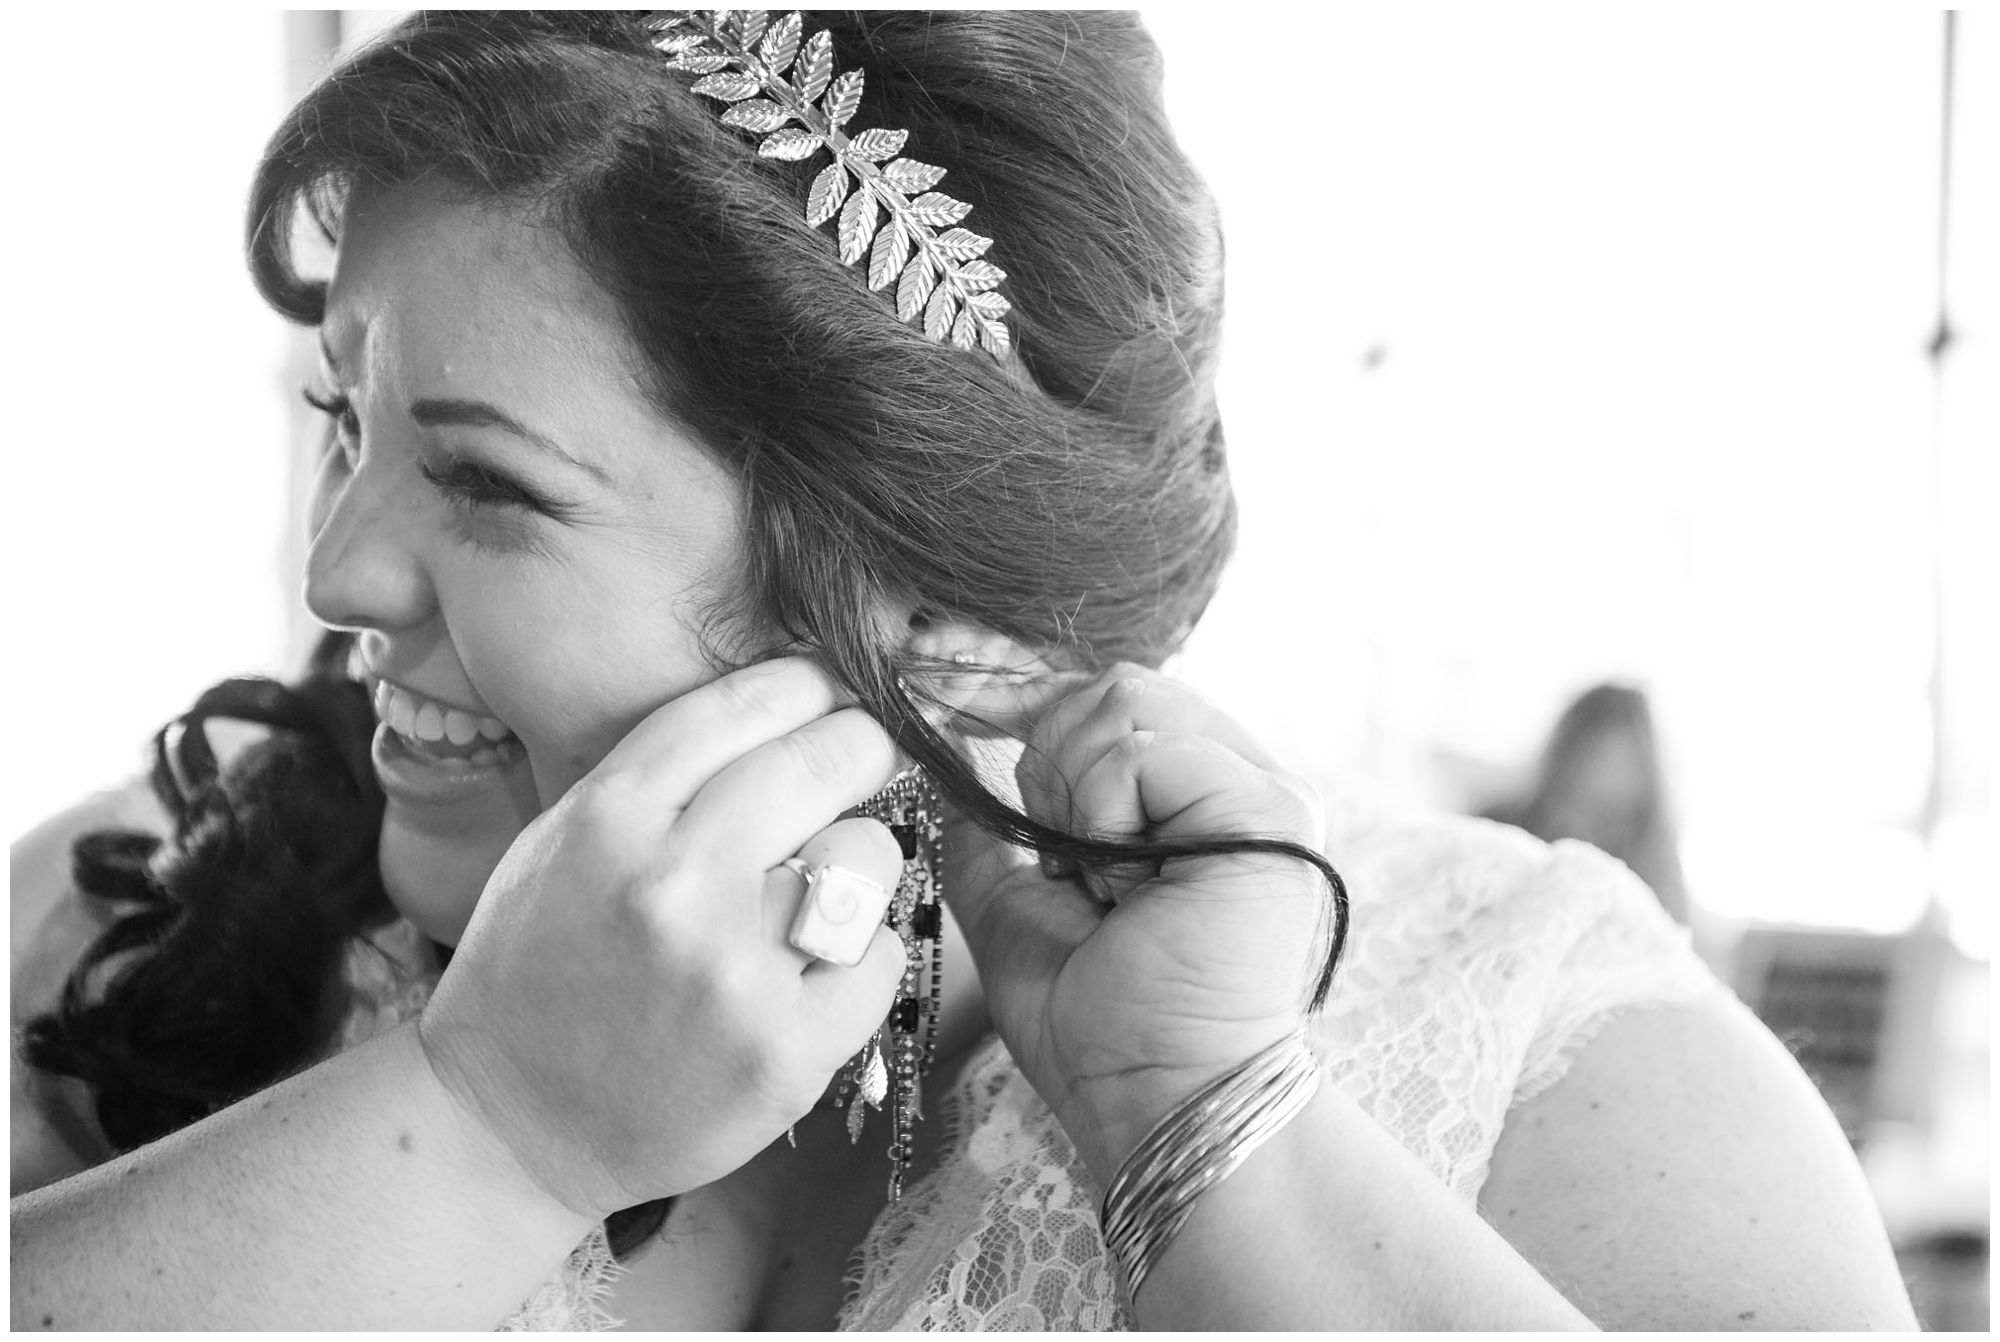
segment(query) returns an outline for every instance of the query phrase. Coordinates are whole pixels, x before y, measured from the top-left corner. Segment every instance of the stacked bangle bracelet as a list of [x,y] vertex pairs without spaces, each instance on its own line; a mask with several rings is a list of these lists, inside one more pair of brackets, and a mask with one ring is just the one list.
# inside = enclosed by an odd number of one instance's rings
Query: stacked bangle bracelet
[[1106,1194],[1099,1219],[1110,1254],[1122,1269],[1131,1299],[1190,1215],[1199,1196],[1230,1173],[1304,1108],[1319,1086],[1319,1070],[1300,1029],[1273,1044],[1191,1098],[1152,1129],[1123,1163]]

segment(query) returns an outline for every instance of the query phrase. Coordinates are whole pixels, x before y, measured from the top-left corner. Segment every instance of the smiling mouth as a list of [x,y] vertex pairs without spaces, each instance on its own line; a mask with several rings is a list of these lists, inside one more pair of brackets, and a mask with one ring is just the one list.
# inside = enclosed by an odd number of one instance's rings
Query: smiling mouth
[[525,754],[522,742],[504,723],[429,699],[402,686],[383,680],[375,681],[372,696],[376,716],[412,754],[435,761],[460,763],[477,767],[512,762]]

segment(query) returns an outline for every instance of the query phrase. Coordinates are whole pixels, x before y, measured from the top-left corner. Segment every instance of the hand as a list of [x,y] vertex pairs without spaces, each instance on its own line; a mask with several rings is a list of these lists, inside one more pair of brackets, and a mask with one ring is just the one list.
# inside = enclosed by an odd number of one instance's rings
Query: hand
[[[1096,877],[1052,876],[967,823],[959,823],[951,845],[960,860],[945,889],[978,963],[995,1027],[1095,1173],[1105,1182],[1147,1131],[1193,1093],[1299,1026],[1324,952],[1330,910],[1323,878],[1303,860],[1259,854],[1180,858]],[[1321,805],[1310,786],[1290,776],[1238,725],[1183,686],[1156,672],[1128,665],[1114,668],[1046,713],[1017,769],[1026,810],[1035,819],[1079,834],[1148,839],[1230,836],[1284,838],[1317,849],[1322,841]]]
[[642,721],[603,761],[523,832],[497,867],[420,1025],[420,1040],[439,1079],[549,1197],[590,1217],[706,1184],[743,1164],[812,1107],[839,1066],[863,1045],[889,1011],[906,957],[894,931],[881,927],[861,964],[849,969],[810,959],[786,942],[803,883],[780,863],[801,851],[892,886],[902,863],[895,839],[875,820],[834,818],[880,788],[893,772],[893,748],[880,726],[855,709],[839,707],[835,686],[811,662],[790,658],[743,668],[667,704]]

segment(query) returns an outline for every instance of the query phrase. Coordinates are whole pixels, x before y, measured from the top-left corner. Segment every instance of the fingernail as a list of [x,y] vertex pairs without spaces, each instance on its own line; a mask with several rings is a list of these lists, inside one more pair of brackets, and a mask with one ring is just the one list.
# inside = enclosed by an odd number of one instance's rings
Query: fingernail
[[1079,868],[1077,864],[1054,853],[1043,852],[1038,855],[1039,868],[1045,877],[1052,880],[1061,879],[1074,874]]

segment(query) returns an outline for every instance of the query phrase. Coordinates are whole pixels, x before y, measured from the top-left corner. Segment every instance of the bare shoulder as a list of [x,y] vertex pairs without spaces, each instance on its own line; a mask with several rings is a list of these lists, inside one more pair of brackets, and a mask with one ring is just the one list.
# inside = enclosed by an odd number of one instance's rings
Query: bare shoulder
[[70,971],[107,923],[108,913],[80,896],[71,877],[71,850],[78,837],[100,829],[123,828],[165,832],[167,817],[143,779],[101,792],[55,815],[12,845],[10,856],[10,1022],[16,1045],[10,1052],[10,1185],[15,1195],[67,1175],[108,1156],[87,1114],[86,1097],[78,1084],[38,1074],[22,1062],[17,1040],[27,1021],[54,1004]]
[[1508,1114],[1480,1200],[1480,1213],[1594,1321],[1607,1328],[1688,1329],[1914,1329],[1916,1324],[1881,1222],[1857,1162],[1832,1116],[1792,1058],[1749,1012],[1732,999],[1713,998],[1696,1005],[1626,1011],[1612,1017],[1580,1052],[1561,1080]]

